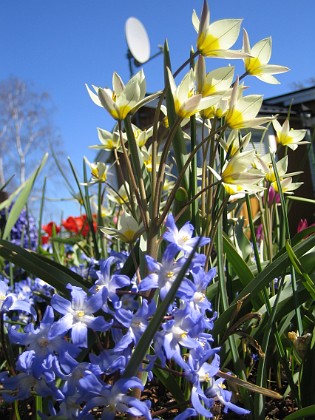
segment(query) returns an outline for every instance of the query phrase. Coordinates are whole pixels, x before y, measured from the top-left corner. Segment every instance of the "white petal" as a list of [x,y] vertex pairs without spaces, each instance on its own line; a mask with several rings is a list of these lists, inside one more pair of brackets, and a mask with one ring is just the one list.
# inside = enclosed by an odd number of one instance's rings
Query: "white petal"
[[204,0],[204,2],[201,16],[198,30],[199,34],[203,33],[207,33],[206,32],[209,26],[210,18],[210,13],[207,2],[208,1]]
[[249,95],[244,97],[243,97],[237,102],[236,109],[242,113],[244,121],[245,120],[251,119],[253,118],[257,115],[261,108],[263,97],[260,95]]
[[102,105],[99,99],[98,95],[97,95],[92,91],[91,90],[87,84],[85,84],[85,85],[90,97],[95,104],[101,107],[102,107]]
[[246,30],[243,27],[243,48],[244,52],[248,53],[249,55],[251,51],[250,45],[249,38]]
[[208,90],[210,89],[210,94],[217,92],[229,89],[232,83],[233,78],[234,74],[234,67],[230,66],[219,68],[208,73],[205,80],[205,85],[203,90],[203,94],[207,96],[207,85],[209,85]]
[[263,74],[278,74],[286,72],[290,70],[288,67],[277,65],[270,65],[268,64],[263,66]]
[[287,171],[288,165],[288,155],[281,159],[281,160],[276,163],[278,174],[279,172],[279,176],[280,176],[284,175]]
[[274,128],[276,132],[280,132],[282,128],[278,120],[274,119],[272,123]]
[[220,47],[220,49],[228,49],[233,46],[237,39],[239,34],[242,20],[240,19],[223,19],[215,22],[210,25],[208,33],[218,39]]
[[[184,104],[182,105],[182,109],[187,113],[197,112],[198,110],[198,106],[200,102],[202,99],[202,95],[197,94],[186,100]],[[185,115],[180,115],[183,116]]]
[[173,95],[174,96],[177,89],[174,78],[170,69],[167,66],[167,70],[169,82],[171,91]]
[[246,58],[251,57],[249,54],[240,50],[216,50],[212,52],[212,56],[214,57],[230,59],[242,59]]
[[271,84],[280,84],[280,82],[273,76],[269,74],[262,74],[260,75],[255,75],[258,79],[266,83]]
[[205,58],[201,55],[199,55],[195,68],[195,75],[197,86],[198,93],[203,91],[203,85],[206,79],[206,73]]
[[194,28],[198,34],[199,30],[200,22],[195,10],[193,10],[192,19],[192,23],[194,27]]
[[116,95],[119,96],[123,90],[124,90],[125,86],[120,76],[115,72],[113,74],[112,81],[113,89]]
[[208,166],[209,169],[219,181],[222,179],[221,177],[212,167]]
[[98,91],[98,95],[101,105],[102,106],[110,113],[111,113],[117,109],[111,95],[110,96],[111,91],[112,90],[99,88]]
[[258,42],[253,46],[251,50],[251,54],[255,57],[257,57],[262,65],[264,65],[268,63],[271,57],[271,49],[272,44],[271,37],[268,37]]
[[265,124],[271,122],[272,122],[275,117],[257,117],[259,118],[254,118],[250,120],[248,120],[244,122],[242,127],[245,128],[246,128],[265,129],[266,128],[260,125]]

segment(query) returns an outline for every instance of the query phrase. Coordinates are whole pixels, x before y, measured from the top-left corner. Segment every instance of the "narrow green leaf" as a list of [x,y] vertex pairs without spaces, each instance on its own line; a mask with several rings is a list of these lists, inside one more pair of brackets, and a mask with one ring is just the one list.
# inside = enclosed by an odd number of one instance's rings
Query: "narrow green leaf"
[[290,200],[296,201],[300,201],[312,204],[315,204],[315,200],[303,197],[299,197],[294,195],[289,195],[286,197]]
[[306,417],[313,417],[314,419],[315,413],[315,404],[301,409],[285,417],[285,420],[297,420],[302,419]]
[[[246,263],[237,251],[235,247],[225,233],[223,235],[223,249],[228,261],[231,265],[234,271],[238,277],[243,287],[244,287],[251,283],[254,279],[254,274]],[[259,309],[264,302],[263,298],[260,293],[257,297],[250,297],[253,303],[253,305],[256,310]]]
[[26,182],[18,198],[15,202],[11,210],[7,220],[2,239],[6,239],[8,238],[12,228],[16,222],[29,197],[30,194],[36,179],[46,162],[49,154],[45,154],[40,164]]
[[303,267],[301,263],[295,254],[292,248],[287,240],[286,244],[286,248],[290,259],[295,269],[302,277],[302,281],[305,288],[307,289],[311,296],[314,301],[315,299],[315,289],[314,284],[312,280],[306,272]]
[[315,351],[315,342],[314,344],[315,337],[314,335],[315,331],[314,327],[312,333],[312,342],[308,343],[304,341],[305,347],[303,350],[305,351],[301,368],[300,377],[300,389],[302,406],[307,406],[315,404]]
[[[228,309],[223,313],[220,316],[216,321],[214,325],[213,334],[215,336],[227,327],[226,326],[230,319],[231,315],[235,309],[238,301],[248,295],[252,299],[258,296],[259,293],[272,281],[284,272],[289,265],[290,260],[288,254],[281,252],[279,256],[277,255],[275,259],[266,267],[248,284],[244,287],[230,305]],[[299,258],[315,246],[315,237],[312,236],[297,244],[293,249],[298,258]]]
[[89,227],[92,237],[93,244],[94,248],[94,255],[97,260],[101,259],[100,258],[100,254],[97,240],[96,233],[94,229],[94,224],[89,194],[89,191],[87,183],[88,182],[87,175],[86,163],[84,159],[83,163],[84,183],[85,183],[84,190],[85,194],[84,199],[83,201],[86,214]]
[[36,420],[39,420],[43,417],[38,413],[42,413],[43,411],[43,397],[36,395],[35,397],[36,415]]
[[254,276],[252,272],[246,263],[239,254],[230,240],[224,232],[223,237],[223,250],[226,255],[229,262],[232,266],[235,272],[238,276],[243,286],[247,285],[253,280]]
[[80,287],[86,291],[87,291],[86,283],[82,277],[63,266],[51,260],[34,253],[26,250],[8,241],[0,240],[0,256],[22,268],[45,281],[61,293],[67,294],[66,285],[70,283],[75,286]]
[[9,184],[14,177],[14,175],[12,175],[8,180],[8,181],[3,184],[0,188],[0,192],[4,190],[5,190],[5,189]]
[[[299,232],[292,238],[291,242],[292,246],[296,245],[299,242],[310,235],[315,233],[315,226],[311,226]],[[285,252],[285,248],[283,251]]]
[[[140,183],[143,183],[147,197],[151,195],[150,177],[148,176],[148,172],[144,164],[143,160],[143,156],[140,151],[135,139],[134,133],[131,125],[131,121],[129,115],[124,121],[124,125],[128,140],[128,147],[130,150],[130,158],[132,166],[134,171],[134,175],[137,181],[138,186],[140,186]],[[144,206],[147,207],[147,203],[143,203]]]

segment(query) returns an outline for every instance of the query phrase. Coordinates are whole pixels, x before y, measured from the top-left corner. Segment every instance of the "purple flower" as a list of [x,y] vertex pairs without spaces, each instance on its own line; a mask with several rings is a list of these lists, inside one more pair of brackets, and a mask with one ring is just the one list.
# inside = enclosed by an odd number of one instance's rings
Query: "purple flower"
[[[249,411],[239,407],[232,403],[230,401],[232,395],[231,392],[224,390],[222,386],[223,380],[220,378],[216,380],[213,379],[218,372],[220,365],[220,359],[218,354],[215,353],[220,349],[212,349],[205,352],[199,348],[190,350],[187,364],[184,368],[186,378],[193,383],[191,394],[191,400],[193,407],[197,413],[207,418],[212,417],[210,410],[214,403],[215,399],[217,399],[225,406],[224,411],[225,413],[229,409],[239,414],[248,414]],[[208,363],[209,358],[212,358],[211,363]]]
[[102,406],[103,408],[101,420],[114,420],[115,418],[116,412],[127,413],[133,416],[142,416],[146,419],[151,419],[148,405],[144,402],[140,401],[136,398],[127,395],[130,388],[139,388],[143,391],[143,386],[141,381],[138,378],[134,377],[127,379],[120,379],[112,386],[104,384],[93,375],[89,375],[89,376],[80,380],[82,386],[87,390],[86,405],[82,412],[81,416],[84,420],[86,414],[93,408]]
[[[180,346],[190,349],[200,346],[198,341],[189,334],[195,325],[188,313],[184,310],[177,310],[174,314],[174,319],[165,322],[162,325],[163,330],[157,333],[157,338],[156,342],[163,347],[166,357],[169,360],[173,358],[180,366],[183,366],[183,360],[181,354]],[[157,345],[156,350],[161,360],[163,360],[163,356],[161,356]]]
[[[151,273],[145,278],[142,281],[139,285],[139,291],[142,291],[159,288],[160,292],[160,296],[162,300],[163,300],[169,291],[178,273],[179,273],[186,261],[186,258],[181,258],[175,262],[174,258],[177,253],[178,249],[174,244],[170,244],[164,252],[161,263],[157,262],[151,256],[146,256],[148,268]],[[180,297],[185,294],[187,278],[184,278],[177,292],[177,296]]]
[[96,376],[100,376],[103,372],[98,365],[86,362],[79,363],[73,359],[71,371],[68,376],[62,388],[63,394],[68,396],[76,394],[78,398],[79,394],[82,400],[83,395],[86,391],[84,387],[82,390],[80,379],[92,374]]
[[[51,400],[48,403],[48,408],[50,415],[50,417],[43,413],[40,413],[40,417],[44,420],[49,420],[53,418],[64,419],[79,419],[82,412],[82,404],[81,399],[82,397],[80,392],[76,392],[71,395],[66,395],[62,401],[58,405],[58,409],[56,409],[56,404],[52,404]],[[93,420],[96,418],[91,414],[86,413],[84,419],[85,420]]]
[[153,315],[156,310],[156,306],[153,300],[148,304],[144,298],[137,312],[134,314],[129,310],[130,319],[125,324],[128,328],[127,332],[123,334],[119,342],[116,344],[115,348],[118,352],[126,348],[132,343],[136,344],[139,340],[144,332],[148,324],[149,317]]
[[[20,214],[15,224],[11,229],[10,238],[11,242],[17,245],[22,247],[27,248],[34,250],[37,248],[38,240],[38,228],[33,217],[24,209],[23,209]],[[12,206],[11,206],[8,213],[10,213]]]
[[53,324],[49,332],[49,338],[51,339],[64,334],[71,330],[72,343],[80,347],[88,347],[87,340],[87,329],[90,328],[96,331],[106,331],[112,326],[112,322],[106,322],[103,316],[94,317],[94,313],[100,309],[103,303],[101,295],[97,294],[88,297],[86,293],[80,288],[68,284],[67,288],[71,290],[72,301],[71,302],[60,296],[55,294],[51,300],[51,305],[55,310],[64,315],[63,317]]
[[[22,400],[30,397],[33,390],[37,395],[44,397],[53,397],[54,401],[59,401],[63,399],[63,395],[61,391],[57,388],[54,381],[48,382],[44,376],[44,375],[38,378],[34,376],[30,370],[23,366],[23,363],[18,366],[23,371],[12,377],[5,378],[2,382],[4,389],[13,392],[3,392],[2,396],[5,401],[11,402],[17,400]],[[24,364],[27,365],[28,363]]]
[[50,330],[54,321],[54,314],[51,306],[47,306],[46,310],[38,328],[34,328],[33,322],[29,324],[24,328],[24,332],[19,332],[15,327],[9,328],[9,338],[12,343],[18,344],[26,346],[28,351],[34,351],[37,359],[42,361],[48,354],[59,354],[62,361],[62,356],[66,351],[74,356],[76,356],[79,352],[78,348],[72,344],[66,341],[61,336],[57,336],[52,339],[48,338]]
[[93,364],[97,364],[106,375],[110,375],[118,371],[121,373],[125,370],[126,364],[130,356],[131,350],[125,349],[118,351],[115,347],[111,349],[105,350],[98,356],[92,353],[90,355],[90,360]]
[[98,279],[90,290],[93,293],[101,293],[103,297],[103,301],[105,304],[107,296],[114,305],[119,304],[119,298],[117,294],[117,289],[124,288],[122,287],[130,286],[130,279],[125,275],[115,274],[111,274],[111,270],[113,265],[116,261],[116,257],[110,257],[107,259],[101,261],[100,266],[100,270],[96,272]]
[[6,298],[8,293],[9,293],[9,287],[6,281],[0,280],[0,311],[2,308],[3,302],[4,302]]
[[0,312],[17,311],[21,311],[30,314],[34,319],[38,318],[35,310],[31,303],[24,300],[18,299],[16,295],[10,292],[10,289],[6,282],[0,279]]
[[164,233],[163,238],[169,242],[174,244],[177,246],[178,250],[182,250],[186,253],[191,253],[194,247],[200,239],[199,246],[203,246],[209,243],[211,239],[202,237],[203,238],[196,237],[192,238],[193,233],[194,229],[193,225],[188,222],[187,221],[184,225],[180,230],[176,227],[174,217],[170,214],[167,218],[165,224],[168,230]]
[[[224,413],[227,413],[228,409],[232,411],[239,415],[243,415],[250,414],[250,411],[246,409],[240,407],[231,402],[232,392],[225,389],[223,385],[224,379],[220,378],[213,382],[212,386],[204,390],[204,397],[212,399],[215,398],[219,400],[224,406]],[[205,399],[202,400],[205,401]]]
[[259,224],[257,227],[256,232],[256,239],[259,243],[260,242],[264,239],[263,224]]
[[191,334],[199,337],[201,332],[205,330],[211,330],[213,327],[213,322],[216,317],[216,314],[209,318],[209,312],[212,309],[211,304],[206,295],[206,291],[209,284],[216,272],[216,270],[212,269],[207,273],[200,266],[198,269],[191,272],[193,280],[189,282],[190,289],[190,293],[187,293],[187,298],[181,300],[181,308],[185,308],[190,314],[191,319],[195,322],[195,327],[191,330]]

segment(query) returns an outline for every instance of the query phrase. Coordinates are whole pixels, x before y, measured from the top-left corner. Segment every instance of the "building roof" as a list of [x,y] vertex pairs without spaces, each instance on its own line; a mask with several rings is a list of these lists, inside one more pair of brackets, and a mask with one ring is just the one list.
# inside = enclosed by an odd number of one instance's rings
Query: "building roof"
[[285,106],[290,106],[292,102],[292,99],[294,99],[294,103],[295,105],[308,102],[312,102],[315,101],[315,85],[310,87],[294,91],[284,94],[266,99],[264,101],[265,104],[281,104]]

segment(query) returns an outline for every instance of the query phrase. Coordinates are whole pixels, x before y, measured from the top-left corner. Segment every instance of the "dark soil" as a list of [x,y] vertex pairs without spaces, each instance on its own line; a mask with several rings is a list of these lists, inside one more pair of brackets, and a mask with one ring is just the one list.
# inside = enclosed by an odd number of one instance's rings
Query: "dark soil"
[[[154,416],[160,416],[161,419],[168,420],[172,420],[179,412],[180,407],[177,406],[175,401],[171,394],[164,389],[162,385],[156,386],[152,385],[142,393],[144,399],[150,399],[152,406],[152,411]],[[285,419],[285,417],[297,410],[294,400],[291,397],[287,397],[280,400],[266,398],[265,416],[265,420],[280,420]],[[238,415],[230,411],[226,413],[223,412],[224,407],[218,401],[212,410],[214,420],[229,420],[240,419],[247,420],[250,416]]]
[[[152,385],[142,392],[142,399],[150,400],[152,405],[152,417],[158,417],[165,420],[172,420],[179,412],[183,407],[178,406],[171,394],[164,389],[162,385],[156,386]],[[297,410],[293,400],[289,396],[280,400],[275,400],[267,399],[266,403],[265,420],[282,420],[291,413]],[[218,401],[212,409],[214,420],[229,420],[240,419],[247,420],[249,416],[241,416],[231,412],[227,413],[223,413],[223,407]],[[32,399],[19,402],[19,411],[21,420],[31,419],[34,413]],[[8,420],[10,419],[14,420],[16,418],[14,414],[14,406],[4,403],[0,401],[0,419]],[[98,419],[101,417],[101,410],[95,410],[95,418]],[[117,419],[121,419],[120,415]]]

